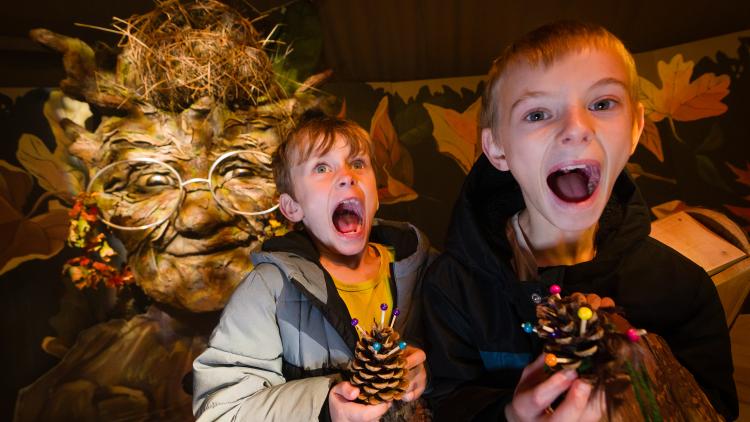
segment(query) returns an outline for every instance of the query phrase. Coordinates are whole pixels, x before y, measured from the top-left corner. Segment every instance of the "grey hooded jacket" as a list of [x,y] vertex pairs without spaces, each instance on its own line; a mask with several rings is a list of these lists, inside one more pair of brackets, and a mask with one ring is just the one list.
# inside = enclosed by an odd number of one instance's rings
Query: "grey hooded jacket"
[[[279,238],[274,238],[264,243],[261,252],[253,254],[254,269],[233,293],[209,341],[208,349],[193,362],[194,382],[193,411],[199,421],[311,421],[327,414],[327,397],[330,388],[341,379],[341,371],[351,358],[358,337],[345,304],[338,294],[329,275],[319,263],[319,254],[305,232],[296,231]],[[410,224],[376,220],[371,233],[371,241],[394,247],[397,261],[391,266],[391,290],[401,314],[396,321],[396,328],[409,343],[421,344],[418,293],[421,276],[434,255],[425,236]]]

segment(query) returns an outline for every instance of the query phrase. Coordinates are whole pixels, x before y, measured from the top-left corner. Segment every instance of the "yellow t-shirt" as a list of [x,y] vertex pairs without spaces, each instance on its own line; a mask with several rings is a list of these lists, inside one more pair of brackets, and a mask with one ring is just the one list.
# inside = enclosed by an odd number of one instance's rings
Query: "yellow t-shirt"
[[373,319],[380,323],[381,317],[380,305],[384,303],[388,305],[384,320],[385,324],[389,324],[393,309],[393,302],[390,284],[390,263],[394,261],[395,255],[391,250],[383,245],[375,243],[370,243],[376,250],[380,257],[380,266],[377,274],[374,279],[361,282],[349,283],[333,278],[334,283],[340,295],[347,307],[352,318],[357,318],[362,329],[369,331],[373,326]]

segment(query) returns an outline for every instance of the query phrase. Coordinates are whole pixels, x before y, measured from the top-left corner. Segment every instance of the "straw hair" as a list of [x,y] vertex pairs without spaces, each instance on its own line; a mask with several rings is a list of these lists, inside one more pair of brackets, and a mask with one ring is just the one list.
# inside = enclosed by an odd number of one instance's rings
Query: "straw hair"
[[263,48],[266,41],[261,40],[252,23],[230,7],[216,0],[204,0],[182,4],[177,0],[158,1],[155,9],[143,15],[136,15],[126,20],[115,18],[114,29],[122,36],[119,45],[122,49],[117,65],[117,82],[132,99],[167,110],[180,111],[190,107],[196,100],[207,97],[218,103],[223,103],[233,108],[244,108],[275,100],[279,95],[271,62]]
[[278,194],[286,193],[294,198],[291,176],[291,168],[306,161],[314,154],[318,156],[323,155],[330,151],[337,141],[344,141],[349,147],[349,156],[353,157],[365,154],[373,160],[371,140],[366,131],[353,121],[325,115],[321,112],[312,111],[304,114],[300,119],[298,123],[287,135],[273,156],[272,167]]
[[634,107],[638,102],[638,78],[634,58],[618,38],[601,26],[593,24],[570,21],[559,21],[538,28],[528,33],[506,48],[500,56],[495,59],[489,72],[488,79],[484,89],[479,124],[481,128],[493,128],[499,111],[498,106],[501,81],[513,65],[520,63],[526,63],[534,67],[541,66],[547,67],[551,65],[557,60],[572,52],[579,52],[587,48],[606,49],[614,52],[621,57],[627,69],[629,94]]

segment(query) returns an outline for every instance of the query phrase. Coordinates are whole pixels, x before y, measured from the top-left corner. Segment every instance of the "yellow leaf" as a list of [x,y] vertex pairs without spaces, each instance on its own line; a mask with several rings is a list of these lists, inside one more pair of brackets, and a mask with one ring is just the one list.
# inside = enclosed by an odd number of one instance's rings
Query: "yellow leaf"
[[71,200],[74,195],[82,191],[84,176],[80,171],[52,154],[41,140],[35,136],[28,134],[23,134],[19,140],[17,155],[19,161],[37,180],[41,187],[50,192],[67,200]]
[[[3,242],[0,248],[0,275],[27,261],[35,259],[46,259],[55,255],[63,248],[68,232],[69,217],[66,209],[55,209],[47,213],[28,219],[23,218],[19,220],[12,226],[5,229],[2,237],[8,237],[9,242]],[[5,203],[0,200],[0,211]]]
[[401,202],[406,202],[414,200],[419,196],[413,189],[388,175],[387,178],[387,185],[384,187],[378,190],[380,201],[381,203],[390,204]]
[[438,150],[454,159],[465,173],[468,173],[476,158],[481,151],[478,140],[478,116],[481,106],[481,99],[478,99],[461,114],[454,110],[427,103],[424,104],[433,123],[433,137],[437,140]]
[[639,143],[656,156],[660,162],[664,162],[664,156],[662,148],[662,143],[658,129],[653,121],[646,117],[645,122],[645,126],[640,138]]
[[666,117],[679,121],[690,121],[723,114],[727,110],[727,106],[721,101],[729,92],[730,79],[728,75],[716,75],[712,73],[706,73],[691,82],[694,63],[690,61],[684,62],[681,53],[673,57],[669,64],[663,61],[658,61],[658,71],[662,84],[662,89],[657,88],[652,82],[640,77],[641,97],[647,116],[654,122],[660,121]]
[[370,135],[373,142],[376,175],[380,202],[384,204],[390,204],[398,202],[409,201],[416,199],[417,195],[415,191],[409,187],[413,182],[413,166],[411,157],[407,149],[403,148],[399,141],[398,136],[388,114],[388,97],[384,96],[380,102],[372,118],[370,130]]

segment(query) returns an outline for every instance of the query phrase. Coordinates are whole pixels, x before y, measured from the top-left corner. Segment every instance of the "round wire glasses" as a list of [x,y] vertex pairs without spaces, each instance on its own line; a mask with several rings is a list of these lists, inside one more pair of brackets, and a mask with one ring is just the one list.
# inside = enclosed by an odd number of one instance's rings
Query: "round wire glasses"
[[173,167],[159,160],[146,157],[123,160],[105,166],[96,173],[89,184],[87,191],[95,199],[102,221],[109,226],[122,230],[142,230],[162,224],[179,208],[185,196],[185,186],[194,183],[207,183],[212,197],[226,212],[246,216],[255,216],[270,213],[278,207],[275,197],[275,185],[269,171],[270,158],[265,153],[249,150],[238,150],[222,154],[211,166],[207,178],[194,178],[184,181]]

